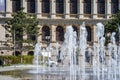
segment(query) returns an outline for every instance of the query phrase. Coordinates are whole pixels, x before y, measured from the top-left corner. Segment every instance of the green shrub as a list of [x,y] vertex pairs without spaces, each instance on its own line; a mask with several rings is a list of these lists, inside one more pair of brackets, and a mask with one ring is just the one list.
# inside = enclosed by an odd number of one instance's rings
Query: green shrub
[[31,56],[26,55],[22,56],[0,56],[0,60],[4,61],[4,65],[8,65],[19,64],[32,64],[33,62],[33,60],[34,56]]

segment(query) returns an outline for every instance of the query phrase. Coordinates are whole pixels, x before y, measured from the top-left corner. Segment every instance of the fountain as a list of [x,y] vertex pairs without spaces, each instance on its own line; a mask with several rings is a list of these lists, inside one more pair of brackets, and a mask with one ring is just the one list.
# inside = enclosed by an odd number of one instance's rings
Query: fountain
[[[77,37],[78,39],[76,32],[74,31],[73,30],[72,26],[68,26],[66,27],[66,31],[64,37],[64,41],[60,48],[59,43],[56,44],[56,48],[55,52],[57,56],[57,60],[59,60],[61,64],[57,65],[55,66],[57,67],[51,67],[49,66],[45,68],[38,69],[37,70],[38,73],[43,74],[43,70],[47,72],[44,72],[45,75],[49,74],[49,75],[53,74],[59,76],[57,75],[67,77],[66,79],[75,80],[81,79],[85,80],[85,79],[89,80],[89,78],[92,78],[92,80],[108,80],[106,79],[119,80],[118,75],[120,75],[117,71],[118,68],[120,72],[120,69],[118,65],[120,65],[120,61],[118,64],[118,62],[120,58],[120,46],[116,44],[115,37],[115,32],[112,33],[110,38],[111,42],[111,43],[108,44],[107,49],[105,46],[104,28],[104,26],[102,23],[98,23],[96,24],[97,26],[96,31],[97,43],[93,43],[93,47],[88,46],[87,41],[87,31],[85,26],[85,22],[82,22],[84,23],[80,26],[80,30],[79,41],[77,41]],[[42,54],[41,47],[38,42],[35,47],[35,53],[34,57],[35,57],[36,66],[40,66],[39,65],[38,56],[39,56],[41,52]],[[92,62],[92,66],[88,68],[86,66],[86,51],[88,51],[88,56]],[[47,48],[48,53],[49,52],[53,52],[53,50],[51,46],[50,44]],[[108,58],[108,62],[106,65],[107,60],[106,58],[106,54],[110,55],[109,56]],[[79,56],[81,56],[79,61],[78,62],[77,60],[77,56],[81,55]],[[48,62],[50,62],[49,59],[48,57]],[[81,63],[79,64],[77,64],[77,62]],[[90,56],[93,54],[93,57]],[[36,67],[38,68],[40,67]],[[119,30],[120,32],[120,29]]]
[[[72,26],[67,26],[65,36],[64,34],[64,39],[65,39],[62,45],[61,44],[61,49],[58,45],[59,43],[56,44],[56,53],[58,57],[58,61],[59,59],[61,61],[61,65],[59,64],[54,70],[52,67],[48,66],[49,69],[46,69],[47,72],[44,74],[48,74],[49,71],[49,74],[59,75],[59,74],[61,75],[71,76],[67,79],[73,80],[77,80],[79,78],[83,79],[83,80],[91,76],[92,74],[93,79],[98,80],[112,79],[117,80],[117,75],[120,73],[117,73],[117,69],[119,69],[120,71],[120,68],[116,66],[119,64],[117,63],[118,59],[119,49],[120,46],[117,46],[115,40],[115,32],[112,33],[111,38],[111,43],[109,43],[107,49],[105,47],[104,27],[105,26],[101,23],[97,23],[96,33],[97,41],[98,41],[97,43],[93,43],[93,49],[91,48],[88,48],[87,40],[87,31],[85,26],[85,22],[82,22],[84,23],[80,26],[80,30],[79,41],[77,41],[77,35],[75,31],[74,32]],[[86,59],[85,54],[87,50],[87,47],[88,49],[89,58],[91,53],[95,56],[92,58],[90,58],[92,62],[92,67],[87,68],[86,61],[85,61]],[[37,55],[36,54],[39,55],[38,52],[39,52],[42,50],[39,51],[38,48],[40,49],[38,43],[37,43],[35,48],[35,60],[39,60]],[[77,64],[77,57],[77,53],[81,53],[79,54],[78,55],[81,55],[81,61],[79,63],[81,64]],[[106,63],[106,53],[109,54],[108,62],[108,66]],[[50,44],[47,48],[47,50],[51,52],[52,48]],[[37,63],[40,61],[35,61],[37,65],[36,66],[40,65]],[[40,69],[39,73],[43,72],[42,71],[42,69]],[[68,74],[69,72],[69,75]]]
[[[58,42],[57,44],[56,42],[56,47],[53,49],[51,44],[50,43],[46,49],[42,49],[40,43],[36,43],[35,48],[34,54],[34,58],[33,62],[35,67],[34,66],[32,70],[28,70],[28,73],[26,74],[37,75],[36,79],[34,80],[38,80],[40,78],[43,80],[50,79],[53,80],[120,80],[120,45],[117,45],[115,38],[115,32],[112,33],[110,37],[110,42],[106,47],[105,44],[105,40],[106,40],[104,36],[104,25],[101,23],[97,23],[96,26],[96,32],[97,42],[95,42],[94,41],[93,46],[87,44],[87,36],[88,34],[85,26],[85,22],[83,22],[83,23],[80,27],[80,31],[79,36],[77,36],[76,31],[74,31],[71,25],[66,27],[66,31],[64,37],[64,41],[60,47]],[[89,59],[90,65],[86,64],[86,52]],[[53,52],[56,56],[52,61]],[[56,65],[54,66],[49,66],[54,63]],[[120,26],[119,28],[119,35],[120,33]],[[42,60],[41,58],[42,55]],[[77,40],[78,39],[80,40]],[[45,60],[46,59],[48,60]],[[49,65],[46,65],[47,64]],[[43,79],[42,78],[43,76]]]

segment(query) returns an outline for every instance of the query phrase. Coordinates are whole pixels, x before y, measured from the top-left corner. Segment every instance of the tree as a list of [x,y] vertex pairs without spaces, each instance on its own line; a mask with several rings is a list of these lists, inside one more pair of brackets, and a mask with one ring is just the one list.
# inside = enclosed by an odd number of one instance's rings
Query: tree
[[[38,23],[38,21],[34,15],[25,13],[24,11],[23,13],[24,8],[21,8],[19,11],[13,14],[11,19],[7,20],[3,26],[7,31],[11,33],[13,43],[15,39],[16,44],[15,47],[20,50],[21,54],[22,53],[23,47],[23,43],[33,44],[36,43],[37,39],[37,37],[39,34],[38,30],[40,29],[37,27]],[[23,39],[23,35],[27,35],[28,36],[27,40],[25,40]],[[15,38],[14,36],[15,34]]]
[[109,18],[111,19],[107,21],[105,27],[105,32],[108,33],[117,32],[118,30],[118,25],[120,25],[120,10],[115,14],[114,14]]
[[[105,29],[106,35],[109,33],[110,35],[112,32],[116,32],[117,33],[116,36],[117,37],[116,40],[119,41],[119,28],[117,27],[120,27],[119,24],[120,26],[120,10],[115,14],[114,14],[109,18],[111,19],[107,21],[105,25]],[[106,36],[107,42],[107,43],[110,42],[110,37],[111,36]]]

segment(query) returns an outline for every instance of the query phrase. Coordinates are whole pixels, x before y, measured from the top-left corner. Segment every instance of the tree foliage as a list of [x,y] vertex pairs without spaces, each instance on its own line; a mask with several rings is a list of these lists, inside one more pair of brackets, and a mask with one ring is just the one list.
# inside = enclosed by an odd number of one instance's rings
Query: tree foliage
[[[38,21],[34,15],[25,13],[23,10],[25,9],[23,8],[22,7],[19,11],[13,14],[11,19],[8,20],[4,23],[6,24],[2,26],[5,27],[6,30],[11,33],[12,38],[13,40],[11,41],[14,41],[14,33],[15,35],[16,45],[20,50],[23,46],[23,43],[25,42],[30,44],[34,44],[36,42],[37,38],[37,37],[39,34],[38,30],[40,29],[37,27],[38,23]],[[25,35],[27,35],[28,37],[27,40],[24,40],[23,37]],[[29,36],[33,36],[32,37],[34,36],[35,40],[32,40]]]
[[110,20],[108,20],[105,26],[105,32],[108,33],[117,32],[118,30],[118,25],[120,25],[120,10],[115,14],[113,14],[110,18]]

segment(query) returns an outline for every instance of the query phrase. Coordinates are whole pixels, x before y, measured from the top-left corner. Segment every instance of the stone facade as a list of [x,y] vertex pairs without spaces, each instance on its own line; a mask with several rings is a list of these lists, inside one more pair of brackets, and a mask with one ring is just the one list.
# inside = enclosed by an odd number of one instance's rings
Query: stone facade
[[[85,8],[84,10],[85,1],[83,0],[77,0],[77,13],[73,14],[70,13],[70,8],[71,1],[69,0],[64,0],[63,5],[64,12],[60,14],[58,13],[56,13],[56,5],[57,1],[55,0],[48,0],[50,5],[50,12],[48,13],[43,13],[42,10],[42,0],[35,0],[35,13],[34,13],[39,20],[39,25],[37,26],[41,28],[40,29],[39,32],[42,33],[43,27],[48,27],[50,34],[45,36],[50,36],[50,41],[52,44],[52,46],[54,46],[56,42],[58,42],[62,43],[62,41],[58,39],[57,41],[57,31],[56,30],[59,25],[63,31],[64,32],[65,32],[66,26],[71,25],[75,27],[76,27],[79,36],[79,30],[80,26],[84,20],[88,29],[90,34],[90,38],[89,42],[93,42],[97,41],[95,34],[96,28],[96,23],[101,22],[104,24],[105,21],[109,19],[110,15],[112,14],[111,9],[112,1],[114,0],[102,0],[105,6],[105,13],[103,14],[98,14],[97,5],[98,5],[98,1],[96,0],[91,0],[91,13],[89,14],[85,14],[84,12]],[[4,25],[4,21],[5,21],[10,18],[12,18],[11,15],[13,13],[12,9],[16,6],[13,6],[13,0],[6,0],[6,11],[5,13],[1,13],[0,16],[0,47],[5,47],[5,43],[8,43],[6,36],[6,34],[8,34],[2,26],[3,23]],[[25,7],[24,12],[25,12],[29,11],[27,10],[28,6],[27,5],[29,0],[21,0],[21,7]],[[38,37],[38,41],[41,42],[43,47],[46,47],[47,45],[47,41],[45,41],[42,39],[43,35],[41,35]],[[11,53],[13,51],[9,50],[11,51],[1,48],[0,54],[7,53]],[[118,8],[120,8],[120,1],[118,0],[119,3],[115,3],[118,4]],[[25,34],[24,39],[28,37]],[[11,44],[8,46],[12,47],[13,45]]]

